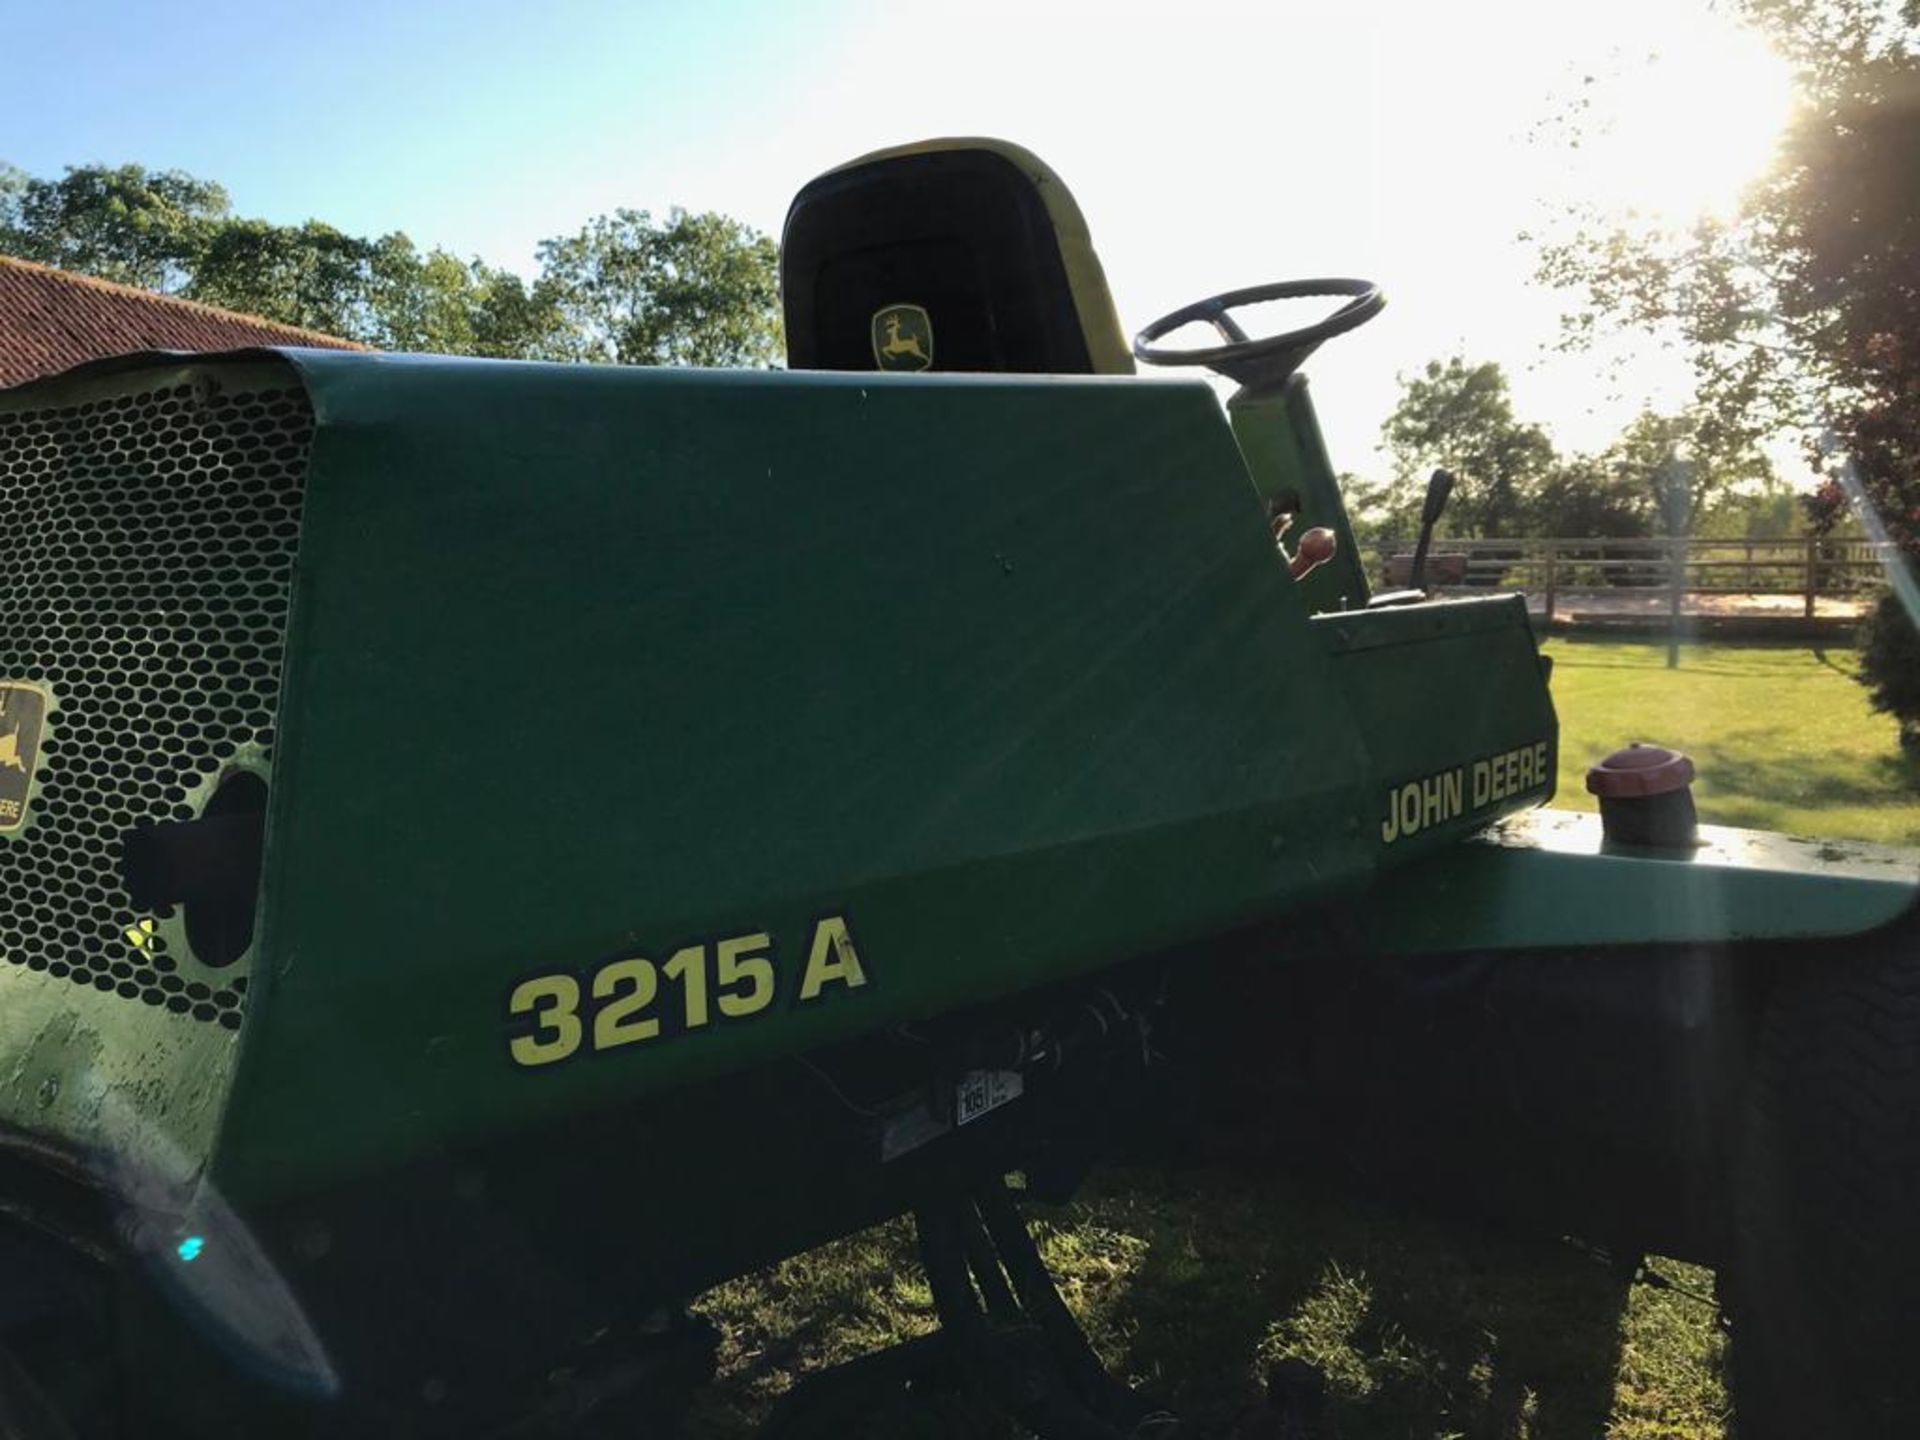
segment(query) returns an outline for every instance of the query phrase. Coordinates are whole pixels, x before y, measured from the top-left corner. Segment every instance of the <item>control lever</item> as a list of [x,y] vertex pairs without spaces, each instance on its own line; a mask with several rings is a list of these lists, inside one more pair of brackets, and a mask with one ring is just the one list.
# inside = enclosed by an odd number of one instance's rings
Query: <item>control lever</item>
[[1313,527],[1302,534],[1294,551],[1288,552],[1284,536],[1293,523],[1299,506],[1298,496],[1290,492],[1271,500],[1268,511],[1269,526],[1279,553],[1288,566],[1290,577],[1297,582],[1333,557],[1338,545],[1336,533],[1327,527]]
[[1333,557],[1337,550],[1337,539],[1333,530],[1323,527],[1316,527],[1306,531],[1301,537],[1294,553],[1288,560],[1291,579],[1299,581],[1313,570]]
[[1408,579],[1409,588],[1424,591],[1426,566],[1433,533],[1454,487],[1455,477],[1444,468],[1436,468],[1429,478],[1421,513],[1421,527]]

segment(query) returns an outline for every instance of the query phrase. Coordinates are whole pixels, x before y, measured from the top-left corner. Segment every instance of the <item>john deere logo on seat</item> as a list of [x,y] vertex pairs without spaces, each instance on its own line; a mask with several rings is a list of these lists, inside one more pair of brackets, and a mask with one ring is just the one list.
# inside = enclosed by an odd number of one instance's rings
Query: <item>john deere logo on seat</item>
[[923,307],[912,304],[893,304],[876,311],[872,318],[872,346],[878,368],[889,371],[923,371],[929,369],[933,361],[933,334],[929,316]]
[[36,683],[21,681],[0,681],[0,836],[15,833],[25,826],[28,797],[39,755],[46,714],[50,708],[50,693]]

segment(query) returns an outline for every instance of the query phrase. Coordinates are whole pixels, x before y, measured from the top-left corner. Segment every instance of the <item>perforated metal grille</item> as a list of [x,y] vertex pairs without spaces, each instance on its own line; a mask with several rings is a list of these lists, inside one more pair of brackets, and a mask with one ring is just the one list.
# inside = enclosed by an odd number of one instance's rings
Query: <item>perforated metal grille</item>
[[232,389],[205,376],[194,382],[0,416],[0,678],[44,681],[55,700],[25,831],[0,843],[0,960],[237,1029],[246,993],[245,965],[214,972],[192,958],[175,915],[138,915],[128,902],[117,867],[122,836],[142,822],[193,819],[225,769],[240,764],[263,768],[271,754],[288,602],[312,422],[306,398],[298,388]]

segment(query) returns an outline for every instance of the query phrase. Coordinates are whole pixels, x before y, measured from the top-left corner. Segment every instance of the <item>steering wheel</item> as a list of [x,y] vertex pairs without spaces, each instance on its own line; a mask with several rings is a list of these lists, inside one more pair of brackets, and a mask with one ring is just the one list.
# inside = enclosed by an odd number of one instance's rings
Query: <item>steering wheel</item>
[[[1369,281],[1347,278],[1322,278],[1280,282],[1227,292],[1204,299],[1153,321],[1139,332],[1133,342],[1133,353],[1140,362],[1162,366],[1206,366],[1257,392],[1277,387],[1324,341],[1366,323],[1381,311],[1386,301],[1379,287]],[[1237,308],[1265,301],[1319,297],[1352,297],[1330,315],[1310,325],[1267,338],[1251,339],[1229,312]],[[1210,323],[1227,343],[1218,346],[1180,350],[1157,347],[1152,342],[1194,320]]]

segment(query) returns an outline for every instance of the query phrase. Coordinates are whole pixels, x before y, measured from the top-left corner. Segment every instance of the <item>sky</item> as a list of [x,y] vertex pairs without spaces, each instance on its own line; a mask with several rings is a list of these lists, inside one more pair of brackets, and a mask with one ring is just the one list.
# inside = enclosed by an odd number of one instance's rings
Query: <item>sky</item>
[[[332,0],[327,4],[0,0],[0,159],[42,176],[91,161],[183,169],[227,186],[238,212],[289,223],[316,217],[355,233],[404,231],[416,240],[532,274],[536,244],[618,206],[725,210],[776,236],[791,194],[812,175],[873,148],[936,135],[993,134],[1026,144],[1062,174],[1084,209],[1127,330],[1202,295],[1283,278],[1358,274],[1384,285],[1390,306],[1378,321],[1325,347],[1307,368],[1337,466],[1379,472],[1378,433],[1403,374],[1453,352],[1506,365],[1521,416],[1545,424],[1564,448],[1602,447],[1642,404],[1684,404],[1684,368],[1650,344],[1603,357],[1548,354],[1566,298],[1533,282],[1534,250],[1518,238],[1565,200],[1582,198],[1677,219],[1727,206],[1766,163],[1790,104],[1784,67],[1707,0],[1611,0],[1603,5],[1527,0],[1109,3],[721,0],[693,3]],[[1577,151],[1533,132],[1582,97],[1599,124]]]

